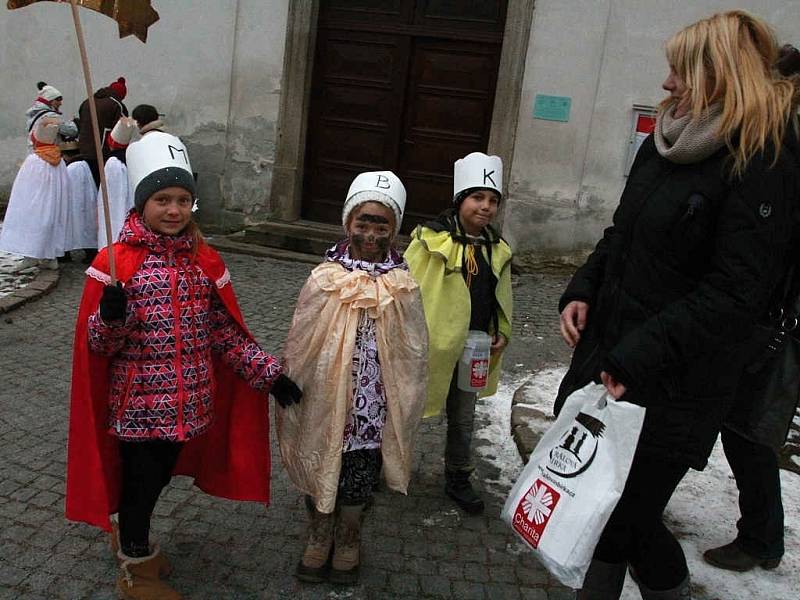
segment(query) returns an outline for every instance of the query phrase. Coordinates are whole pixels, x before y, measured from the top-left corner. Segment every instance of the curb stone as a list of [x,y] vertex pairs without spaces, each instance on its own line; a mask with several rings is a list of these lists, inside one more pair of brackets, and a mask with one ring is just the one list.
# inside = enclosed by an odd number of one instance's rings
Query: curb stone
[[5,314],[29,302],[37,299],[47,294],[53,290],[58,283],[60,275],[58,270],[40,269],[38,275],[29,283],[25,286],[7,295],[0,298],[0,314]]
[[[526,403],[526,393],[532,382],[528,381],[515,391],[512,398],[511,421],[510,425],[513,438],[523,462],[527,463],[532,452],[546,430],[555,419],[552,415],[546,413]],[[532,423],[542,423],[545,427],[533,427]]]

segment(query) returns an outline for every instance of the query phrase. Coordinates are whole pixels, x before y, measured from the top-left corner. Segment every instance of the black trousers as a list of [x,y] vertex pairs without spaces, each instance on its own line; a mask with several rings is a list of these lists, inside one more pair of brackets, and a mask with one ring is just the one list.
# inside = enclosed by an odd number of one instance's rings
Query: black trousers
[[629,563],[644,585],[653,590],[670,590],[681,584],[688,573],[686,558],[678,541],[663,523],[663,512],[676,487],[688,470],[688,466],[664,461],[637,453],[634,458],[629,476],[621,497],[602,534],[594,553],[594,558],[607,563]]
[[723,426],[721,436],[724,452],[734,475],[739,493],[739,505],[741,516],[737,523],[738,534],[736,540],[737,544],[747,553],[761,559],[781,558],[784,552],[784,515],[781,496],[781,487],[777,454],[769,447],[752,442]]
[[143,556],[149,554],[149,535],[151,515],[160,494],[165,486],[169,483],[183,444],[161,440],[130,442],[121,441],[119,445],[122,465],[122,484],[119,511],[120,542],[123,552],[129,556]]
[[337,493],[337,505],[353,506],[366,504],[371,498],[378,484],[382,465],[382,457],[380,448],[375,449],[366,449],[354,450],[343,453]]

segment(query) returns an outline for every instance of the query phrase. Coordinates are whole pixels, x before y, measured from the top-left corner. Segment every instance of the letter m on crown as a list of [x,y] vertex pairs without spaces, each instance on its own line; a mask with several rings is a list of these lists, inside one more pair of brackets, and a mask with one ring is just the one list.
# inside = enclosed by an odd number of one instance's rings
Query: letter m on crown
[[168,146],[169,151],[173,160],[176,160],[176,153],[178,153],[183,157],[184,163],[188,165],[188,161],[186,157],[186,151],[183,149],[175,147],[171,145]]

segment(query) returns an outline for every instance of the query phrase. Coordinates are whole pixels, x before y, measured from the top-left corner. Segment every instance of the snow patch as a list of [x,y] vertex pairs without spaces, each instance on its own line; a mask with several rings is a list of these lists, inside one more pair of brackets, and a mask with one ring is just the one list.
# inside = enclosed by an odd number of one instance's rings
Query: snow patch
[[486,480],[487,491],[501,495],[505,495],[513,484],[522,468],[523,464],[510,430],[511,416],[511,408],[514,392],[529,379],[530,375],[501,381],[496,394],[479,400],[476,406],[476,421],[482,425],[475,433],[475,437],[485,443],[476,446],[476,453],[500,470],[497,478]]

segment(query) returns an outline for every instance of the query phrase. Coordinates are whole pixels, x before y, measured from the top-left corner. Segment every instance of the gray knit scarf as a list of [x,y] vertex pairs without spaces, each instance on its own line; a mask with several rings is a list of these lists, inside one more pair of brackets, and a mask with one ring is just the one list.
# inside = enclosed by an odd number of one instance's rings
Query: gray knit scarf
[[659,154],[672,162],[679,164],[690,164],[699,162],[711,156],[726,144],[724,139],[717,134],[722,116],[722,103],[716,103],[709,106],[698,119],[692,120],[690,112],[679,118],[673,117],[674,105],[670,105],[658,113],[654,133],[654,141]]

